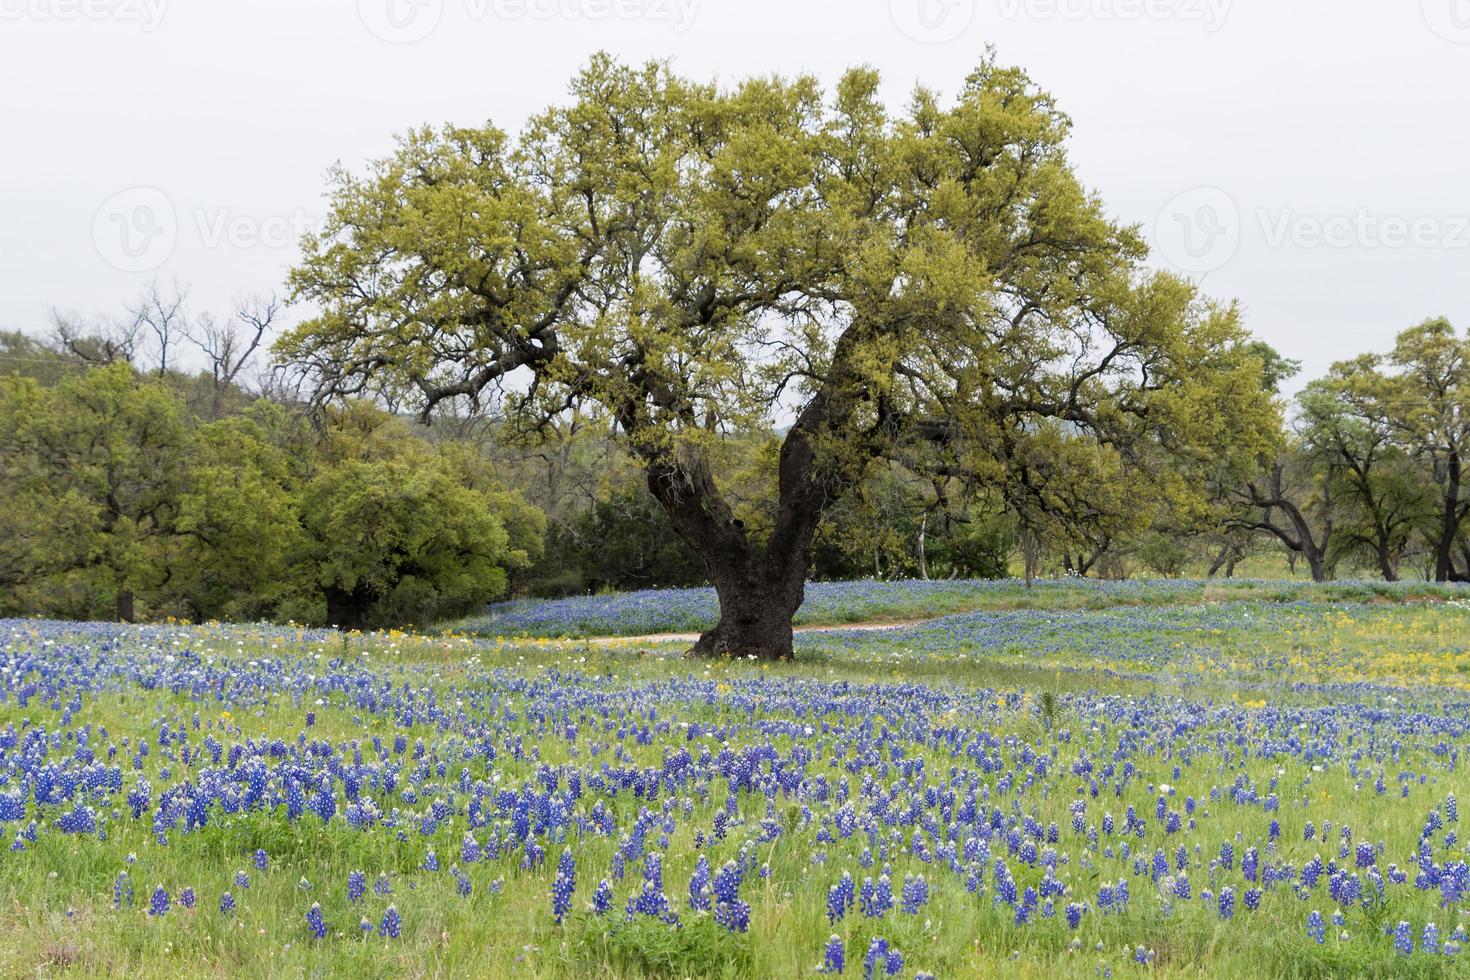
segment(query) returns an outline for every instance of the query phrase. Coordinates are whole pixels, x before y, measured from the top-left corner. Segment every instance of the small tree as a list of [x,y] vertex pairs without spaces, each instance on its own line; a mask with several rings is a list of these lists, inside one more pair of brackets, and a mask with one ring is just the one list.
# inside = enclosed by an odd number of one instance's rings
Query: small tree
[[128,363],[118,362],[63,378],[51,389],[19,376],[0,380],[0,425],[3,429],[3,475],[7,492],[25,500],[23,511],[53,511],[68,533],[51,538],[37,538],[29,559],[35,571],[53,574],[90,568],[101,572],[114,596],[116,618],[126,621],[135,618],[134,597],[139,588],[155,586],[167,572],[162,553],[178,534],[178,510],[194,443],[182,398],[162,383],[140,379]]

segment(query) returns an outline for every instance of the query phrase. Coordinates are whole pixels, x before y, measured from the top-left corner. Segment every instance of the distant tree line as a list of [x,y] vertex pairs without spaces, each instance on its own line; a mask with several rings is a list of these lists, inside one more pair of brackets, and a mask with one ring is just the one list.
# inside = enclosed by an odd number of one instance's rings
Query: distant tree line
[[1470,457],[1470,337],[1460,335],[1446,319],[1433,319],[1402,332],[1387,355],[1367,354],[1334,364],[1326,377],[1310,382],[1299,395],[1279,452],[1263,462],[1249,480],[1221,489],[1227,512],[1223,525],[1227,536],[1267,534],[1306,566],[1317,581],[1333,578],[1339,568],[1370,569],[1390,581],[1416,576],[1435,581],[1470,581],[1470,491],[1464,466]]
[[[458,441],[432,441],[403,421],[364,401],[310,413],[288,399],[244,387],[242,376],[268,327],[271,306],[246,308],[232,329],[206,319],[185,323],[180,296],[152,290],[146,308],[168,311],[151,326],[135,318],[83,328],[61,317],[49,342],[16,333],[0,337],[0,612],[83,618],[269,619],[357,627],[430,623],[469,612],[508,593],[510,576],[540,556],[545,527],[542,512],[499,481],[489,461]],[[202,373],[179,370],[180,337],[197,339],[210,358]]]
[[[708,567],[671,528],[631,457],[587,420],[575,417],[539,440],[520,439],[492,415],[441,419],[430,427],[362,399],[322,409],[296,397],[281,371],[261,368],[279,306],[271,300],[243,303],[229,318],[190,317],[182,289],[152,286],[122,320],[92,321],[57,313],[50,336],[0,333],[0,612],[91,618],[266,619],[358,627],[433,623],[473,612],[488,601],[514,594],[542,596],[708,584]],[[1204,498],[1173,496],[1124,469],[1100,467],[1060,439],[1051,458],[1038,457],[1029,496],[956,476],[920,477],[899,466],[877,465],[823,522],[813,541],[813,579],[996,577],[1012,575],[1231,575],[1243,560],[1275,554],[1320,581],[1344,574],[1451,581],[1470,580],[1470,489],[1464,469],[1470,446],[1470,341],[1443,319],[1404,330],[1390,353],[1350,358],[1303,387],[1286,411],[1276,446],[1245,471],[1221,467]],[[759,486],[774,463],[780,432],[744,434],[723,463],[744,520],[770,520]],[[1296,368],[1262,344],[1265,383],[1275,390]]]

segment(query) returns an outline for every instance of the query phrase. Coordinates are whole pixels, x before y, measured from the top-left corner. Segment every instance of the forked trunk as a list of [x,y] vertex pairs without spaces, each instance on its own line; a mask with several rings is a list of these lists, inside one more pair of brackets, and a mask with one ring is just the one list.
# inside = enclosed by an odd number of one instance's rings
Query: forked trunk
[[793,657],[793,616],[803,602],[806,567],[770,568],[754,562],[755,567],[727,569],[715,572],[714,577],[720,608],[720,619],[716,626],[702,635],[692,650],[695,655],[774,660],[787,660]]

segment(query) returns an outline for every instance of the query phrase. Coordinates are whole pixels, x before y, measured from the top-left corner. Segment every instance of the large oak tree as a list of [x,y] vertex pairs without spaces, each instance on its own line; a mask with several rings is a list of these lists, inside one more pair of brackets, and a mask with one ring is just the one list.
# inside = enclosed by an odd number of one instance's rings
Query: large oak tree
[[[415,131],[365,174],[336,173],[328,222],[292,275],[295,294],[321,311],[280,343],[278,352],[312,374],[323,397],[374,395],[433,414],[488,406],[526,434],[569,411],[594,411],[644,467],[649,488],[679,533],[705,561],[720,598],[721,621],[698,642],[700,652],[784,658],[792,653],[791,617],[802,602],[813,537],[824,515],[881,459],[992,484],[1031,502],[1047,499],[1047,474],[1069,463],[1040,464],[1050,446],[1084,445],[1134,472],[1140,497],[1191,492],[1190,466],[1251,459],[1274,437],[1280,413],[1261,383],[1262,364],[1230,308],[1202,302],[1188,283],[1142,269],[1146,250],[1136,229],[1114,222],[1073,173],[1063,150],[1070,122],[1022,71],[985,59],[952,101],[920,88],[902,114],[882,105],[875,71],[852,70],[827,94],[813,78],[753,78],[728,89],[681,79],[659,64],[631,68],[598,56],[572,81],[570,101],[531,119],[517,139],[492,126]],[[720,478],[731,437],[771,428],[783,433],[762,524],[743,521]]]

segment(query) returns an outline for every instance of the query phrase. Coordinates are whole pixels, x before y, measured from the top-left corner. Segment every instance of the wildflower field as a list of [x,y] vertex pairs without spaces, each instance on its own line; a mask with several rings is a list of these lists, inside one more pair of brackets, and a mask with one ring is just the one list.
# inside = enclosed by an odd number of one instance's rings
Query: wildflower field
[[[1470,801],[1470,591],[1245,586],[1220,594],[1195,584],[1049,585],[1014,601],[1020,587],[946,583],[941,618],[879,632],[803,633],[795,664],[684,660],[679,645],[530,638],[536,608],[517,605],[515,635],[474,635],[345,634],[264,627],[151,626],[6,620],[0,628],[0,976],[755,976],[759,977],[1470,976],[1470,859],[1457,801]],[[643,595],[639,633],[683,628],[680,593],[660,620],[657,595]],[[920,585],[864,601],[913,619],[926,612]],[[539,615],[585,636],[606,612],[562,606]],[[854,621],[838,588],[816,619]]]

